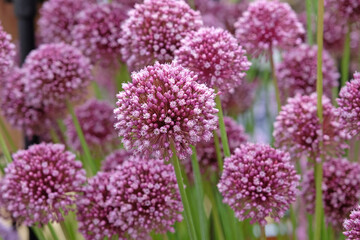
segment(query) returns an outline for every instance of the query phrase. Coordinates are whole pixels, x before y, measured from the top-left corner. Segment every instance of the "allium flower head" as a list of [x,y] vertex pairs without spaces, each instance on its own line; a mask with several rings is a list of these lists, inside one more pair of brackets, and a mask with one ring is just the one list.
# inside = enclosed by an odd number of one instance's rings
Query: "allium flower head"
[[133,156],[133,152],[122,149],[117,149],[119,150],[116,150],[106,157],[102,162],[102,171],[106,172],[110,172],[115,170],[119,167],[126,161],[127,161]]
[[360,20],[360,1],[358,0],[326,0],[326,7],[335,9],[340,16],[340,17],[345,19],[350,22],[355,22]]
[[351,136],[354,136],[360,133],[360,107],[359,109],[360,103],[359,99],[360,93],[360,73],[354,73],[354,79],[347,83],[341,90],[339,94],[339,98],[337,100],[339,106],[341,119],[343,124],[346,125],[347,130],[349,131]]
[[33,145],[27,150],[21,150],[13,155],[13,162],[9,164],[5,171],[5,177],[1,180],[0,189],[0,202],[2,207],[11,214],[11,217],[20,223],[24,223],[29,226],[37,223],[42,224],[46,224],[50,221],[58,222],[63,220],[63,211],[66,215],[68,211],[73,210],[72,206],[75,202],[75,194],[79,192],[86,179],[85,172],[82,168],[81,162],[75,160],[75,155],[65,150],[65,146],[60,144],[43,144]]
[[[321,130],[319,119],[317,116],[317,94],[314,93],[309,96],[305,96],[297,95],[293,98],[289,98],[287,104],[283,106],[274,124],[274,130],[273,134],[275,142],[275,146],[287,151],[291,154],[294,159],[298,159],[304,155],[314,161],[319,159],[320,155],[323,154],[327,157],[338,157],[342,155],[345,148],[347,148],[346,140],[348,139],[348,135],[340,121],[338,112],[327,97],[323,96],[322,100],[323,106],[323,133]],[[320,141],[323,141],[323,151],[321,150],[319,145]]]
[[[344,220],[349,214],[351,210],[357,206],[360,195],[360,191],[359,187],[360,181],[360,164],[351,162],[346,159],[332,159],[323,163],[323,179],[322,183],[323,203],[325,218],[326,222],[332,224],[334,227],[339,228]],[[305,175],[302,185],[303,196],[306,204],[307,212],[313,213],[315,209],[315,199],[316,195],[315,188],[314,174],[313,170],[309,170]]]
[[[283,101],[288,97],[293,97],[297,94],[305,95],[310,94],[316,91],[317,69],[317,46],[311,46],[303,44],[290,50],[283,55],[283,61],[278,65],[276,69],[280,90],[282,95]],[[335,62],[327,51],[323,51],[323,63],[322,68],[325,94],[330,97],[332,92],[332,88],[338,86],[338,80],[340,76],[337,70],[337,67]]]
[[123,84],[124,91],[120,92],[117,96],[117,107],[114,112],[117,119],[116,127],[126,149],[134,149],[136,153],[141,153],[149,156],[153,153],[157,156],[168,160],[173,155],[169,144],[173,142],[179,158],[184,159],[191,154],[190,144],[194,145],[203,140],[207,141],[212,137],[212,131],[217,127],[217,119],[214,99],[215,95],[214,90],[202,84],[197,83],[197,76],[191,72],[176,63],[170,64],[157,64],[153,66],[149,66],[132,75],[132,83]]
[[122,24],[122,35],[118,42],[122,45],[121,53],[128,66],[132,70],[138,70],[147,65],[151,65],[156,61],[163,63],[172,61],[174,57],[174,51],[181,46],[180,41],[190,32],[198,29],[203,25],[199,12],[193,10],[182,0],[145,0],[143,4],[137,4],[134,9],[129,11],[129,18]]
[[360,206],[357,206],[357,208],[351,211],[349,218],[345,219],[343,226],[345,230],[343,233],[347,238],[349,240],[356,240],[360,239]]
[[246,75],[245,71],[249,70],[251,64],[246,57],[246,52],[242,47],[238,45],[237,40],[228,32],[220,28],[204,27],[195,32],[190,33],[181,41],[182,45],[179,50],[175,51],[175,59],[178,63],[194,72],[199,76],[198,81],[212,88],[216,87],[223,91],[227,91],[232,88],[239,86],[243,82]]
[[181,221],[182,217],[181,212],[183,208],[177,185],[176,179],[172,165],[165,165],[162,160],[134,159],[131,161],[126,161],[119,167],[117,171],[107,172],[99,172],[96,176],[89,180],[89,184],[84,189],[84,194],[80,196],[77,202],[79,227],[80,232],[84,235],[86,239],[102,239],[107,236],[110,237],[118,233],[121,240],[127,235],[132,239],[145,239],[148,234],[152,231],[159,233],[164,233],[167,231],[174,231],[172,225],[177,221]]
[[121,30],[121,24],[127,17],[126,13],[128,8],[123,5],[116,3],[105,3],[101,4],[94,4],[87,8],[76,16],[77,23],[72,30],[73,45],[82,51],[85,56],[89,57],[94,64],[99,63],[105,65],[112,62],[121,60],[120,49],[121,46],[118,40],[122,35]]
[[218,187],[220,192],[224,198],[224,203],[229,204],[234,211],[237,218],[241,221],[250,218],[252,223],[258,222],[262,225],[266,224],[265,218],[268,216],[272,217],[275,221],[279,221],[290,206],[296,199],[300,177],[296,174],[294,167],[291,163],[289,154],[272,148],[268,145],[247,143],[241,146],[235,150],[235,153],[224,161],[224,169]]
[[70,43],[72,40],[71,35],[71,31],[74,26],[76,22],[76,14],[85,8],[92,3],[96,3],[96,0],[49,0],[44,3],[40,9],[40,17],[38,22],[39,28],[39,33],[42,43],[54,43],[63,42]]
[[66,100],[80,100],[84,95],[88,84],[91,78],[91,66],[89,60],[81,54],[81,52],[72,46],[62,43],[55,44],[46,44],[42,45],[37,49],[32,51],[27,57],[23,66],[26,75],[25,82],[25,89],[28,93],[33,105],[38,106],[44,106],[46,112],[51,112],[56,115],[60,114],[63,112],[58,110],[64,109]]
[[[102,151],[108,152],[120,142],[114,129],[115,119],[113,115],[113,106],[107,102],[94,99],[90,99],[85,103],[75,109],[75,113],[79,121],[81,127],[84,134],[85,139],[88,145],[92,148],[101,147]],[[69,144],[73,149],[80,151],[82,150],[81,144],[77,134],[76,129],[71,116],[69,116],[65,122],[67,129],[66,133],[68,138]]]
[[238,20],[235,24],[236,31],[235,35],[241,45],[250,53],[256,56],[263,52],[267,53],[272,48],[289,49],[302,42],[301,37],[305,32],[304,28],[297,18],[296,13],[291,8],[288,3],[283,3],[276,0],[271,1],[263,0],[259,0],[249,4],[248,8]]
[[11,36],[3,30],[3,28],[0,22],[0,82],[2,76],[9,71],[9,69],[13,66],[14,62],[15,50],[15,45],[11,43]]

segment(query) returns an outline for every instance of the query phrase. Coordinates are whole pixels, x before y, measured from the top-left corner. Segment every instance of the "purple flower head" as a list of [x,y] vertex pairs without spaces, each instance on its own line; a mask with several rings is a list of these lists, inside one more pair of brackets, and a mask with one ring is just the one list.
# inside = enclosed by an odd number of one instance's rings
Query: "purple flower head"
[[102,161],[102,171],[106,172],[110,172],[115,170],[120,166],[126,161],[127,161],[133,156],[133,152],[132,151],[128,151],[123,149],[118,149],[120,150],[116,150],[106,157],[104,161]]
[[347,83],[341,90],[339,94],[339,98],[337,100],[339,106],[341,119],[343,124],[344,124],[352,137],[360,133],[360,108],[359,110],[360,103],[359,99],[360,93],[360,73],[354,73],[354,79]]
[[1,23],[0,24],[0,82],[2,82],[2,78],[9,70],[14,64],[15,50],[15,46],[11,41],[11,36],[3,30]]
[[85,172],[82,168],[81,162],[75,160],[75,155],[65,150],[65,146],[61,144],[43,144],[33,145],[27,150],[21,150],[13,155],[13,161],[5,170],[5,177],[1,180],[0,195],[0,202],[2,207],[11,214],[12,219],[14,219],[19,223],[24,223],[29,226],[37,223],[42,224],[46,224],[51,221],[59,222],[63,220],[62,212],[66,214],[74,208],[72,206],[75,202],[75,196],[80,190],[86,179]]
[[[100,147],[102,151],[109,152],[119,144],[120,142],[114,129],[115,119],[113,115],[113,106],[107,102],[94,99],[90,99],[85,103],[75,109],[75,113],[79,121],[81,127],[84,134],[85,139],[88,145],[92,148]],[[66,134],[68,138],[69,144],[72,148],[78,151],[82,150],[81,144],[77,134],[75,126],[70,115],[65,121],[67,129]]]
[[0,223],[0,238],[4,240],[19,240],[19,237],[17,233],[15,228],[11,227],[9,227]]
[[118,94],[117,108],[114,110],[117,120],[116,127],[126,149],[134,149],[135,153],[140,153],[148,156],[154,153],[156,157],[163,158],[167,161],[173,155],[169,144],[173,143],[179,158],[184,159],[191,154],[191,149],[189,145],[194,145],[203,140],[208,141],[212,136],[212,131],[217,127],[217,111],[214,100],[215,96],[214,90],[202,84],[197,83],[197,76],[191,72],[176,63],[170,64],[156,64],[153,66],[149,66],[137,72],[132,74],[132,82],[127,84],[123,84],[123,91]]
[[4,77],[4,82],[0,91],[0,97],[1,111],[3,115],[12,126],[21,130],[25,130],[25,133],[30,136],[34,134],[40,135],[45,133],[51,125],[52,121],[44,110],[42,106],[37,106],[33,105],[29,99],[29,94],[25,91],[24,78],[26,78],[25,74],[23,70],[18,68],[14,68],[11,72]]
[[199,29],[203,24],[201,18],[200,13],[191,9],[185,1],[181,0],[145,0],[143,4],[136,4],[134,9],[129,11],[129,18],[122,24],[122,35],[118,42],[122,45],[121,53],[128,66],[132,70],[138,70],[146,66],[151,65],[157,61],[161,63],[171,62],[174,57],[174,51],[182,46],[180,42],[189,32]]
[[[274,130],[273,134],[275,142],[275,146],[289,152],[295,160],[296,160],[303,156],[309,157],[311,161],[319,160],[321,154],[324,154],[326,158],[331,157],[340,157],[348,146],[345,141],[348,140],[348,135],[340,121],[338,112],[331,102],[329,98],[323,96],[322,100],[323,106],[323,133],[321,130],[319,119],[317,116],[317,94],[314,93],[309,96],[305,96],[297,95],[293,98],[289,98],[287,104],[283,106],[274,124]],[[319,145],[320,141],[323,141],[323,150],[321,150]]]
[[96,3],[96,0],[49,0],[44,3],[39,11],[40,11],[40,17],[38,22],[39,28],[39,34],[40,38],[43,43],[55,43],[62,42],[71,43],[72,39],[71,34],[72,29],[76,23],[76,14],[85,8],[92,3]]
[[198,81],[212,88],[216,87],[223,91],[227,91],[232,88],[239,86],[243,82],[246,75],[245,71],[249,70],[251,64],[246,57],[246,52],[242,47],[238,45],[237,40],[228,32],[220,28],[204,27],[195,32],[190,33],[181,41],[182,45],[179,50],[175,51],[175,61],[194,72],[198,75]]
[[345,219],[343,226],[345,230],[343,233],[347,238],[347,240],[356,240],[360,239],[360,207],[358,204],[357,208],[351,211],[349,218]]
[[126,235],[132,239],[146,239],[146,236],[152,231],[159,233],[164,233],[167,231],[174,231],[172,225],[177,221],[181,221],[182,217],[181,213],[183,209],[174,171],[172,165],[165,165],[162,160],[155,160],[135,158],[130,161],[124,162],[116,171],[108,172],[99,172],[96,176],[89,180],[89,184],[84,189],[84,194],[80,196],[77,202],[79,227],[79,231],[84,235],[86,239],[102,239],[105,237],[111,237],[117,233],[122,240]]
[[112,0],[112,2],[119,3],[129,7],[129,8],[133,8],[135,4],[139,4],[143,2],[143,0]]
[[276,0],[273,1],[260,0],[250,3],[248,8],[238,20],[235,24],[236,32],[236,37],[241,45],[250,53],[257,56],[263,52],[267,53],[271,48],[290,49],[302,42],[301,38],[305,31],[302,25],[299,21],[295,12],[291,8],[288,3],[283,3]]
[[341,16],[339,17],[345,19],[349,22],[355,22],[360,20],[360,1],[358,0],[326,0],[326,8],[331,8],[335,10]]
[[121,30],[121,24],[127,17],[126,13],[128,8],[123,5],[116,3],[105,3],[101,4],[94,4],[84,10],[77,15],[76,20],[77,22],[72,31],[73,45],[82,51],[84,55],[90,58],[93,64],[99,63],[106,66],[110,63],[119,61],[121,58],[120,50],[121,46],[118,40],[122,35]]
[[[326,222],[332,224],[334,227],[339,228],[346,217],[347,217],[351,210],[357,206],[360,195],[360,191],[359,187],[360,181],[360,164],[351,162],[345,159],[332,159],[323,163],[323,179],[322,183],[323,201],[325,217]],[[302,185],[302,193],[306,206],[308,212],[313,213],[315,209],[315,187],[314,174],[313,170],[309,170],[305,175]]]
[[57,116],[61,115],[66,107],[66,100],[76,101],[82,99],[86,92],[86,88],[91,78],[91,71],[92,67],[88,59],[82,55],[80,51],[69,45],[62,43],[58,43],[56,44],[46,44],[42,45],[37,49],[32,51],[27,57],[23,66],[26,76],[24,79],[25,83],[25,90],[28,94],[28,99],[32,100],[32,105],[39,107],[42,105],[46,112],[51,113]]
[[[276,68],[276,69],[282,100],[285,101],[287,97],[293,97],[297,94],[305,95],[310,94],[316,91],[317,69],[317,46],[311,46],[304,44],[290,50],[283,55],[283,60]],[[338,86],[338,80],[340,76],[335,62],[327,51],[323,51],[323,63],[322,67],[324,86],[324,93],[330,98],[332,93],[332,88]]]
[[223,202],[229,205],[234,211],[237,218],[241,221],[250,218],[252,223],[258,222],[262,225],[266,224],[265,218],[268,216],[272,217],[275,221],[279,221],[288,209],[291,203],[295,202],[300,178],[290,161],[290,155],[282,151],[274,149],[267,145],[247,143],[236,149],[233,155],[225,159],[223,172],[218,187],[220,192],[224,198]]

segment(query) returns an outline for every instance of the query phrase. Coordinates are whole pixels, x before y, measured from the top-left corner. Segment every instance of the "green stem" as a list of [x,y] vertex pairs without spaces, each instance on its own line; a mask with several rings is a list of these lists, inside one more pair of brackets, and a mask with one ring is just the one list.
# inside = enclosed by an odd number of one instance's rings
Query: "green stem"
[[214,142],[215,146],[216,154],[219,170],[221,173],[223,169],[223,162],[221,150],[220,145],[219,138],[217,133],[215,129],[213,132],[214,138]]
[[96,81],[92,81],[91,84],[93,88],[94,92],[96,98],[100,100],[104,98],[103,97],[99,86],[97,82]]
[[52,236],[54,240],[59,240],[59,239],[56,233],[54,228],[53,227],[51,223],[48,223],[48,227]]
[[200,235],[202,240],[204,240],[208,239],[207,234],[207,222],[206,218],[203,204],[204,194],[203,186],[199,165],[199,161],[198,163],[196,148],[193,146],[191,146],[193,153],[191,157],[193,172],[195,183],[196,195],[197,201],[200,226]]
[[122,85],[124,83],[130,82],[131,80],[131,76],[130,78],[129,72],[127,68],[126,64],[122,63],[120,63],[120,67],[116,75],[116,85],[118,92],[122,91],[123,90]]
[[307,25],[307,40],[309,45],[311,45],[313,44],[313,40],[312,23],[312,5],[311,0],[306,0],[306,7]]
[[2,117],[0,117],[0,126],[1,130],[5,136],[10,146],[10,150],[12,151],[15,151],[17,148],[12,137],[11,136],[4,123]]
[[60,140],[58,136],[57,135],[57,134],[53,128],[50,129],[50,134],[51,138],[54,143],[60,143]]
[[12,160],[9,150],[7,146],[4,138],[1,132],[0,135],[0,145],[2,150],[5,157],[6,163],[8,164],[12,162]]
[[308,228],[308,232],[309,240],[313,240],[313,235],[314,237],[313,230],[313,216],[311,214],[307,214]]
[[296,232],[297,226],[297,224],[295,212],[293,206],[290,206],[290,214],[292,226],[292,240],[296,240],[297,238]]
[[92,157],[88,146],[85,139],[84,135],[77,117],[74,111],[73,107],[70,102],[66,102],[68,110],[70,113],[72,117],[72,120],[74,124],[84,153],[86,161],[84,164],[85,166],[83,167],[88,167],[90,171],[90,175],[94,175],[97,171],[95,164],[95,163]]
[[221,136],[221,141],[223,148],[224,155],[225,157],[229,157],[230,155],[230,149],[229,147],[227,135],[225,126],[223,113],[221,103],[220,97],[218,93],[218,89],[216,87],[215,92],[216,90],[216,96],[215,100],[218,111],[219,124]]
[[172,159],[175,172],[180,193],[183,205],[184,206],[185,220],[186,221],[190,237],[191,240],[197,240],[197,238],[194,226],[193,219],[191,213],[191,211],[187,196],[185,190],[182,177],[181,170],[178,158],[176,154],[176,150],[174,144],[175,143],[170,143],[171,147],[173,154],[173,155]]
[[266,240],[265,226],[260,225],[260,233],[261,231],[260,239],[262,240]]
[[354,143],[353,159],[353,162],[358,162],[359,156],[360,140],[356,140]]
[[46,239],[42,231],[43,230],[37,227],[34,226],[32,227],[31,228],[39,240],[46,240]]
[[344,47],[343,51],[343,55],[341,63],[341,83],[341,87],[345,85],[349,78],[349,71],[350,53],[350,44],[351,38],[350,40],[351,34],[351,26],[352,25],[348,24],[348,30],[345,37]]
[[273,82],[275,90],[276,99],[277,103],[277,108],[279,113],[281,109],[281,104],[280,93],[277,79],[275,70],[274,61],[273,50],[274,49],[270,48],[270,63],[272,74]]

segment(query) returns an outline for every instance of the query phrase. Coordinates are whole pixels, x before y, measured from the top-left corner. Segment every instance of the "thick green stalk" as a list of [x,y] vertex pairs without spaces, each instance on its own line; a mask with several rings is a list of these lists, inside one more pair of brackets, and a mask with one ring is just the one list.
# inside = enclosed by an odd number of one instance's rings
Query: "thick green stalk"
[[212,217],[215,229],[214,228],[216,237],[215,239],[220,240],[225,240],[222,229],[221,224],[219,213],[219,209],[217,206],[216,200],[214,195],[214,191],[210,182],[204,182],[207,195],[209,197],[212,207],[211,211],[212,213]]
[[176,154],[176,150],[174,144],[175,143],[170,143],[173,154],[172,160],[176,176],[179,189],[182,201],[184,208],[185,220],[187,224],[188,230],[190,237],[191,240],[197,240],[196,232],[194,226],[193,220],[190,207],[187,196],[185,190],[182,177],[181,170],[178,158]]
[[313,230],[313,216],[311,214],[307,214],[308,227],[307,231],[308,229],[308,232],[309,240],[313,240],[313,235],[314,237]]
[[292,226],[292,240],[297,240],[297,236],[296,232],[297,226],[296,216],[293,206],[290,206],[290,214]]
[[313,40],[312,23],[312,1],[310,0],[306,0],[306,7],[307,25],[307,41],[309,45],[311,45],[313,44]]
[[[323,50],[323,30],[324,24],[323,26],[324,10],[324,0],[318,0],[318,12],[317,17],[318,15],[317,30],[317,44],[318,48],[317,61],[317,113],[319,120],[321,128],[323,128],[323,107],[322,105],[323,87],[322,58]],[[323,222],[322,214],[323,210],[322,193],[322,187],[323,167],[322,169],[323,154],[321,154],[321,161],[316,161],[315,166],[315,185],[316,189],[315,210],[315,222],[314,239],[321,239],[322,227],[322,220]],[[321,140],[319,144],[320,147],[321,152],[323,148],[323,143]]]
[[354,143],[353,157],[352,161],[353,159],[353,162],[358,162],[359,158],[359,152],[360,144],[360,140],[356,140]]
[[85,161],[84,166],[85,167],[89,168],[90,172],[90,175],[94,175],[97,171],[94,160],[91,155],[90,151],[85,139],[84,135],[77,117],[74,111],[73,107],[70,102],[67,101],[66,104],[67,104],[67,108],[72,117],[72,120],[75,126],[76,131],[78,135],[85,157]]
[[51,140],[55,143],[60,143],[60,140],[57,134],[53,128],[51,128],[50,131]]
[[102,100],[100,99],[104,99],[103,98],[100,87],[99,86],[97,82],[96,81],[92,81],[91,84],[93,88],[94,92],[96,98]]
[[215,97],[216,106],[218,110],[218,117],[221,136],[221,141],[223,148],[224,155],[225,157],[229,157],[230,155],[230,150],[225,126],[223,113],[221,103],[220,97],[218,93],[218,89],[217,88],[215,89],[216,93],[216,99]]
[[5,136],[5,137],[7,140],[10,146],[10,150],[13,151],[15,151],[17,149],[13,139],[12,138],[3,121],[2,117],[0,117],[0,126],[1,130]]
[[196,148],[193,146],[191,146],[193,153],[191,157],[193,172],[193,177],[194,175],[196,193],[198,213],[199,217],[200,229],[200,235],[202,240],[208,240],[207,221],[203,204],[204,194],[203,186],[199,165],[199,161],[198,163]]
[[12,160],[9,150],[7,146],[4,138],[1,132],[0,133],[0,146],[2,150],[5,157],[6,163],[8,164],[12,162]]
[[215,129],[213,132],[215,148],[216,152],[217,160],[220,173],[221,171],[222,173],[223,167],[223,163],[222,154],[220,146],[219,137]]
[[42,231],[43,230],[37,227],[34,226],[32,227],[31,228],[35,234],[38,239],[41,240],[46,240],[46,239]]
[[270,57],[270,63],[272,74],[273,81],[274,85],[276,98],[277,103],[277,107],[279,113],[281,109],[281,105],[280,92],[276,75],[274,63],[273,49],[271,47],[270,49],[270,54],[269,59]]
[[349,71],[350,53],[350,44],[351,38],[350,40],[351,34],[351,26],[352,25],[348,24],[348,30],[346,34],[345,39],[344,45],[343,54],[341,62],[341,87],[345,85],[349,78]]
[[226,239],[235,239],[234,237],[234,233],[232,232],[231,225],[231,218],[230,220],[231,213],[231,209],[226,206],[222,203],[222,200],[220,195],[216,189],[213,189],[214,193],[215,192],[217,208],[219,211],[220,217],[222,222],[225,238]]
[[129,72],[127,68],[126,64],[122,63],[120,63],[120,67],[116,75],[116,85],[118,92],[123,90],[122,88],[122,84],[125,83],[130,82],[131,80],[131,76],[130,78]]
[[52,236],[53,240],[59,240],[58,236],[57,235],[54,228],[53,227],[51,223],[48,223],[48,227]]

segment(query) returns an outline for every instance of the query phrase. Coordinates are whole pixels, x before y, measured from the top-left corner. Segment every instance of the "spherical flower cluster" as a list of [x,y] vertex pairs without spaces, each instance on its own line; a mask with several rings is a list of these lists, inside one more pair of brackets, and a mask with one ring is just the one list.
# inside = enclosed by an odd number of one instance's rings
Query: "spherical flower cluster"
[[297,16],[288,3],[283,3],[276,0],[272,1],[260,0],[250,3],[248,8],[238,20],[235,24],[236,32],[236,36],[241,44],[247,51],[256,56],[265,51],[266,53],[273,48],[289,49],[296,45],[300,44],[302,42],[301,38],[305,31],[302,25],[297,18]]
[[[323,96],[322,100],[323,106],[323,133],[321,130],[319,119],[317,116],[317,94],[314,93],[309,96],[305,96],[297,95],[293,98],[289,98],[287,104],[283,106],[274,124],[274,130],[273,134],[275,141],[275,146],[287,151],[291,154],[294,159],[298,159],[303,156],[309,157],[312,161],[318,160],[321,154],[323,154],[327,157],[338,157],[342,155],[345,148],[347,148],[346,140],[348,140],[348,135],[340,121],[338,112],[327,97]],[[321,149],[319,145],[320,141],[323,141],[323,149]]]
[[204,27],[195,32],[190,33],[181,41],[182,45],[179,50],[175,51],[175,60],[181,65],[195,72],[198,76],[198,81],[212,88],[216,87],[223,91],[227,91],[232,88],[239,86],[243,82],[246,75],[245,71],[249,70],[251,64],[246,57],[246,52],[242,47],[238,45],[237,40],[228,32],[220,28]]
[[360,103],[359,99],[360,91],[360,73],[355,73],[352,81],[346,83],[346,85],[341,90],[339,94],[339,98],[337,100],[339,106],[341,119],[343,124],[345,125],[351,136],[357,135],[360,131]]
[[225,92],[221,93],[220,97],[222,106],[224,111],[225,112],[230,116],[236,116],[245,112],[251,107],[255,99],[256,89],[258,84],[256,81],[252,82],[243,81],[241,85],[235,88],[230,89],[228,92]]
[[340,14],[341,18],[343,18],[350,22],[355,22],[359,20],[360,18],[360,2],[357,0],[326,0],[326,2],[327,8],[331,8],[336,9],[336,11]]
[[343,226],[345,229],[346,230],[342,233],[347,237],[348,240],[356,240],[360,239],[360,206],[357,206],[357,208],[351,211],[349,218],[348,218],[344,221]]
[[24,223],[29,226],[37,223],[42,224],[46,224],[51,221],[59,222],[63,220],[63,213],[67,214],[72,208],[72,206],[75,202],[75,194],[79,192],[86,179],[85,172],[82,168],[81,162],[75,160],[75,155],[65,150],[65,146],[60,144],[43,144],[33,145],[27,150],[21,150],[13,155],[13,162],[9,164],[5,171],[5,177],[1,180],[0,189],[0,205],[19,223]]
[[119,149],[117,150],[116,150],[106,157],[102,162],[102,171],[106,172],[110,172],[115,170],[123,164],[124,162],[129,160],[133,155],[132,151],[128,151],[123,149]]
[[217,127],[217,119],[214,99],[215,95],[214,90],[209,88],[203,84],[197,83],[197,76],[188,70],[173,62],[172,64],[156,64],[153,66],[149,66],[132,75],[132,83],[123,84],[124,91],[120,92],[117,96],[117,107],[114,112],[117,119],[116,127],[126,149],[134,149],[136,153],[141,153],[147,155],[155,154],[155,156],[169,160],[173,153],[170,145],[173,144],[179,158],[184,159],[191,154],[190,144],[194,145],[203,140],[207,141],[212,137],[212,131]]
[[121,24],[127,17],[126,13],[128,8],[123,5],[116,3],[106,3],[102,4],[94,4],[84,10],[77,15],[76,20],[77,22],[72,31],[73,45],[82,51],[85,56],[89,57],[94,64],[99,63],[103,65],[107,65],[112,62],[121,60],[120,50],[121,46],[118,40],[122,35],[121,30]]
[[27,57],[23,66],[26,75],[25,82],[25,90],[28,94],[28,98],[34,106],[44,106],[45,111],[57,115],[61,115],[65,106],[66,100],[79,100],[85,95],[87,86],[91,78],[91,66],[89,60],[82,55],[80,51],[73,47],[63,43],[58,43],[56,44],[46,44],[42,45],[37,49],[32,51]]
[[5,80],[1,88],[0,93],[0,99],[1,111],[3,115],[12,126],[21,130],[25,130],[25,133],[30,136],[34,134],[40,135],[46,132],[51,125],[52,121],[44,110],[42,106],[38,105],[39,106],[32,105],[28,95],[25,91],[24,78],[27,77],[22,69],[14,68],[10,73],[5,76]]
[[200,14],[192,9],[182,0],[145,0],[143,4],[137,4],[134,9],[129,11],[129,18],[122,24],[122,37],[118,40],[122,46],[121,53],[128,66],[132,70],[138,70],[147,65],[151,65],[156,61],[163,63],[172,61],[174,57],[174,51],[181,46],[180,42],[189,32],[197,30],[202,26],[202,22]]
[[38,21],[40,38],[43,43],[52,43],[65,42],[70,43],[72,40],[71,35],[71,31],[74,26],[76,22],[76,14],[85,8],[92,3],[96,3],[96,0],[51,0],[45,2],[40,9],[40,17]]
[[129,8],[133,8],[135,4],[139,3],[139,4],[143,2],[143,0],[112,0],[112,2],[118,3],[128,6]]
[[[326,221],[338,229],[342,225],[343,220],[347,217],[351,210],[357,206],[360,195],[360,191],[358,187],[360,183],[360,164],[351,162],[346,159],[331,159],[323,163],[323,178],[322,185],[324,212]],[[315,207],[315,188],[314,173],[312,169],[305,174],[302,186],[303,195],[306,205],[307,211],[313,214]]]
[[[119,144],[120,142],[114,129],[115,119],[113,115],[113,106],[107,102],[94,99],[90,99],[85,103],[75,109],[75,113],[77,117],[82,130],[86,141],[88,145],[92,148],[100,147],[102,151],[108,152]],[[82,150],[81,144],[74,124],[70,115],[65,121],[66,126],[67,128],[66,133],[70,146],[74,149],[78,151]]]
[[4,31],[0,23],[0,82],[2,76],[7,73],[14,63],[15,49],[15,45],[11,43],[11,36]]
[[266,224],[265,218],[268,216],[272,217],[275,221],[279,221],[290,206],[296,199],[300,177],[296,174],[294,167],[291,163],[289,154],[272,148],[267,145],[247,143],[236,149],[233,155],[225,159],[223,172],[218,187],[220,192],[224,198],[224,203],[229,204],[231,208],[235,211],[235,216],[241,221],[250,218],[252,223],[258,222],[262,225]]
[[80,196],[77,202],[79,227],[79,231],[84,235],[86,239],[102,239],[105,237],[111,237],[116,234],[122,239],[127,236],[133,239],[146,239],[146,236],[152,231],[159,233],[164,233],[167,231],[174,231],[172,225],[177,221],[182,221],[181,212],[183,208],[177,185],[176,179],[172,165],[165,165],[162,160],[134,159],[131,161],[126,161],[116,171],[108,172],[99,172],[96,176],[89,180],[89,184],[84,189],[84,194]]
[[[297,94],[306,95],[316,92],[317,68],[317,46],[311,46],[303,44],[287,52],[283,56],[283,60],[276,68],[276,73],[283,101],[285,101],[286,97],[293,97]],[[324,91],[327,96],[331,97],[332,92],[332,88],[338,86],[338,80],[340,76],[335,62],[327,51],[323,51],[323,62],[322,68],[324,85]]]

